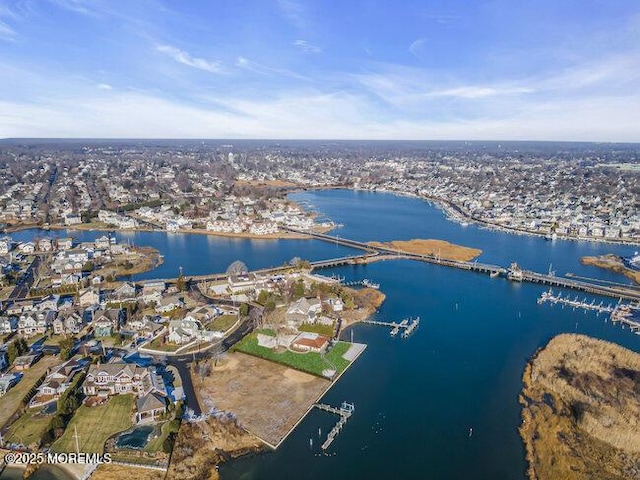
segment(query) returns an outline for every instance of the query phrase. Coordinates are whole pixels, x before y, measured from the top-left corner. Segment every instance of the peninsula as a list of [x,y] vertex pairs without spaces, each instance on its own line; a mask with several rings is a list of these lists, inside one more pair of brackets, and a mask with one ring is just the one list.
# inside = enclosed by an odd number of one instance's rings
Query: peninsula
[[539,351],[526,367],[523,378],[524,387],[519,400],[523,408],[520,432],[526,448],[526,454],[529,465],[528,476],[531,480],[564,479],[595,479],[606,480],[638,478],[640,457],[640,434],[638,428],[640,416],[640,355],[617,345],[581,335],[563,334],[552,339],[547,346]]
[[590,265],[609,270],[623,275],[632,280],[637,284],[640,284],[640,271],[635,270],[627,267],[621,257],[613,254],[606,254],[608,255],[592,256],[583,256],[580,260],[583,265]]

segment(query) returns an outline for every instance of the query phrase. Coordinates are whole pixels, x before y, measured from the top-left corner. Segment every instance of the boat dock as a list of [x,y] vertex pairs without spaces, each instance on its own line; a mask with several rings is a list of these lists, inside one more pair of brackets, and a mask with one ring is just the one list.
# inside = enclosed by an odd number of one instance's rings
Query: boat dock
[[373,282],[370,280],[365,278],[365,279],[360,280],[356,280],[347,282],[343,282],[343,285],[348,286],[360,286],[368,288],[379,289],[380,285],[377,283]]
[[407,338],[418,326],[420,322],[420,317],[413,318],[409,317],[409,318],[404,319],[400,322],[387,322],[372,320],[364,320],[363,323],[388,327],[392,329],[390,333],[391,336],[394,337],[403,329],[402,338]]
[[640,308],[627,304],[619,304],[613,311],[610,318],[613,323],[620,323],[624,326],[629,326],[632,331],[640,335],[640,322],[638,316],[634,315],[633,310],[640,311]]
[[341,407],[337,408],[327,404],[319,403],[313,404],[316,408],[338,415],[340,418],[338,422],[331,430],[327,436],[327,438],[321,447],[323,451],[327,449],[338,435],[355,410],[354,404],[346,402],[342,402]]
[[551,289],[542,293],[537,302],[538,304],[542,304],[546,302],[553,304],[567,305],[573,308],[583,308],[581,309],[596,311],[598,314],[603,313],[607,313],[612,314],[615,309],[612,305],[605,305],[603,301],[596,305],[595,300],[590,303],[587,302],[586,298],[579,301],[577,295],[573,300],[568,296],[564,297],[560,294],[554,295]]

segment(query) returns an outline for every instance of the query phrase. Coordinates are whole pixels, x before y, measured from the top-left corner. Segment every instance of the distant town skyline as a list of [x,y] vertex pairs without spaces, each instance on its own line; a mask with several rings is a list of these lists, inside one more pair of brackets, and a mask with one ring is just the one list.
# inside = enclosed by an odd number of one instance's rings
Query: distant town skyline
[[546,140],[640,142],[640,4],[622,0],[541,0],[520,4],[503,0],[476,2],[355,0],[351,2],[286,0],[261,0],[205,2],[74,0],[1,0],[0,15],[0,137],[133,138],[206,138]]

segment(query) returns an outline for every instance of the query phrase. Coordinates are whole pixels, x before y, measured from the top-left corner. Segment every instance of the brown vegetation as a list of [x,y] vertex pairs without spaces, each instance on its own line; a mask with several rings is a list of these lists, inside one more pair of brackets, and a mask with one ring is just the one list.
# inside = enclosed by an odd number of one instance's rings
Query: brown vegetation
[[444,259],[460,261],[470,261],[479,256],[483,250],[456,245],[443,240],[425,239],[413,239],[406,241],[378,242],[369,242],[368,244],[374,247],[390,248],[404,252],[425,255],[437,255]]
[[140,480],[163,480],[165,477],[165,472],[146,468],[138,468],[128,465],[127,466],[114,464],[101,464],[91,476],[91,480],[121,480],[126,478]]
[[523,406],[523,421],[520,430],[527,452],[529,478],[542,480],[553,479],[579,480],[586,479],[610,480],[637,478],[640,474],[640,355],[613,344],[579,335],[561,335],[556,337],[532,359],[526,368],[523,378],[524,388],[519,400]]
[[343,320],[343,327],[365,320],[375,312],[382,304],[386,298],[385,294],[376,289],[368,288],[364,288],[359,290],[351,289],[347,289],[351,295],[356,308],[347,310],[341,312],[341,317]]
[[173,451],[166,480],[201,480],[218,478],[217,465],[225,460],[249,453],[259,451],[264,448],[263,444],[255,437],[239,426],[237,421],[228,415],[223,415],[198,422],[182,422]]
[[636,284],[640,284],[640,272],[626,267],[623,262],[623,261],[619,256],[612,254],[606,254],[608,255],[594,256],[583,256],[580,260],[583,265],[589,265],[610,270],[623,275],[633,280]]
[[242,427],[272,445],[277,445],[306,413],[309,408],[324,392],[331,384],[328,380],[294,370],[272,362],[237,352],[218,362],[209,374],[202,377],[198,375],[193,376],[194,386],[204,411],[214,407],[222,411],[233,413]]

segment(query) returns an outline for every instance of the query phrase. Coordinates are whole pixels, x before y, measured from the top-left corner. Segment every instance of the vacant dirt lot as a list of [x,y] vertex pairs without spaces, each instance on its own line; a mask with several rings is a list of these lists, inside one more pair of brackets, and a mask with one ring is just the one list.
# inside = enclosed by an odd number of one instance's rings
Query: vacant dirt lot
[[195,390],[199,395],[200,404],[206,409],[215,406],[217,409],[235,414],[240,424],[250,432],[272,445],[277,445],[308,409],[329,386],[330,381],[307,374],[264,360],[236,352],[219,362],[211,374],[203,378],[194,377]]

